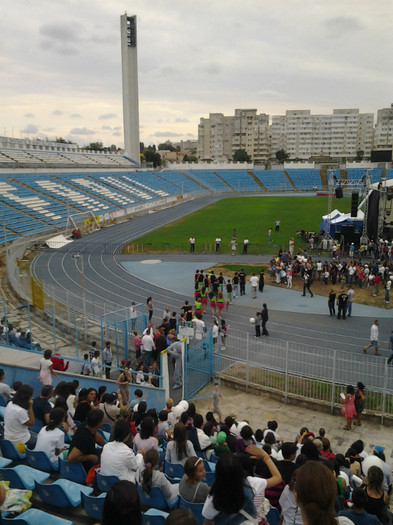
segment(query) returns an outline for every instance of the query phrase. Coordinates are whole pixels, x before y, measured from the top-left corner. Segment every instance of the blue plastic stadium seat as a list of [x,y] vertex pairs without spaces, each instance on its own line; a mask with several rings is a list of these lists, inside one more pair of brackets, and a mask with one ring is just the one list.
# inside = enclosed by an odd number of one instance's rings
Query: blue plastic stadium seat
[[178,504],[178,496],[171,502],[169,502],[162,491],[160,487],[152,487],[149,495],[144,492],[141,486],[137,483],[137,487],[141,503],[145,508],[155,508],[160,510],[171,509],[176,508]]
[[11,482],[9,487],[14,488],[30,490],[34,490],[35,484],[35,480],[41,483],[49,478],[49,474],[30,467],[25,465],[17,465],[12,468],[0,468],[0,479]]
[[102,493],[96,497],[88,495],[82,492],[82,506],[88,516],[92,518],[101,522],[104,502],[107,493]]
[[118,481],[120,479],[116,476],[106,476],[101,474],[100,469],[101,468],[97,468],[96,470],[95,468],[95,479],[97,488],[102,492],[106,492],[110,489],[112,485]]
[[71,463],[59,456],[59,468],[61,476],[66,479],[72,481],[76,483],[85,484],[87,475],[86,471],[84,467],[81,463]]
[[143,517],[143,525],[163,525],[165,521],[169,514],[166,512],[158,509],[152,508],[151,508],[144,512]]
[[89,495],[93,492],[93,488],[84,486],[65,479],[59,479],[51,484],[44,484],[37,482],[35,484],[37,494],[44,503],[59,508],[69,508],[78,506],[81,502],[81,494],[83,493]]
[[35,508],[31,508],[14,518],[9,518],[6,516],[2,515],[3,522],[12,525],[73,525],[72,521],[66,520],[40,510]]
[[180,464],[171,463],[165,460],[163,466],[163,471],[168,480],[172,483],[179,483],[184,474],[184,470],[182,465]]
[[202,514],[204,503],[193,503],[186,501],[180,494],[179,499],[179,507],[182,508],[188,508],[199,523],[203,523],[204,521]]
[[27,454],[22,454],[18,451],[16,447],[11,441],[5,439],[1,439],[3,440],[0,440],[0,447],[3,457],[8,458],[15,461],[18,461],[22,459],[25,459],[26,455]]
[[50,472],[59,470],[58,458],[57,461],[57,465],[54,465],[51,461],[48,455],[43,451],[38,451],[26,449],[26,458],[29,465],[34,468],[43,471]]
[[280,515],[277,509],[278,508],[273,507],[272,506],[266,516],[267,522],[268,520],[269,525],[278,525],[280,520]]

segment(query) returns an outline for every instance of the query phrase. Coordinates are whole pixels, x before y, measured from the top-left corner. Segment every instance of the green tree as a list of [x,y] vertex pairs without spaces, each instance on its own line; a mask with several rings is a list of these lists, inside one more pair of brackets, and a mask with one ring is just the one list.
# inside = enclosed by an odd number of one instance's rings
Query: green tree
[[362,150],[358,150],[356,156],[356,161],[360,161],[363,160],[364,156],[364,151]]
[[155,167],[160,166],[162,162],[162,160],[160,154],[156,152],[153,148],[149,146],[144,152],[145,161],[148,163],[152,163],[154,168]]
[[185,154],[183,158],[183,162],[191,162],[196,163],[198,161],[197,157],[193,155],[189,155]]
[[102,142],[94,142],[92,143],[87,144],[89,145],[83,146],[87,149],[95,151],[101,151],[105,149]]
[[276,159],[277,159],[279,163],[283,163],[291,156],[283,149],[281,149],[276,152]]
[[177,150],[176,149],[169,140],[164,143],[162,143],[158,145],[158,150],[160,151],[164,150],[173,152]]
[[251,161],[251,157],[247,152],[245,149],[237,149],[233,154],[233,161],[238,162],[249,162]]

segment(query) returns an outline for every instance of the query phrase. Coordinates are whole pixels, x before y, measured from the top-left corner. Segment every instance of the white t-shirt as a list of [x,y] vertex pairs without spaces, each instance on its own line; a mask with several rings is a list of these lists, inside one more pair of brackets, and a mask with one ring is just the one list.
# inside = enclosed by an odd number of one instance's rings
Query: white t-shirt
[[187,440],[186,447],[186,456],[180,460],[177,458],[176,445],[175,440],[168,443],[166,451],[165,460],[171,463],[182,464],[183,466],[188,458],[192,456],[196,456],[195,450],[193,445],[191,441]]
[[111,475],[119,477],[120,480],[127,480],[135,483],[135,478],[136,470],[142,466],[143,462],[143,456],[140,454],[135,454],[125,443],[114,441],[104,445],[101,456],[101,475]]
[[195,329],[195,338],[198,339],[202,339],[203,337],[205,325],[204,321],[203,321],[199,319],[195,318],[191,321],[194,323]]
[[93,370],[93,375],[95,376],[99,376],[100,374],[100,369],[98,365],[99,361],[97,357],[93,357],[91,361],[92,366]]
[[144,352],[152,352],[155,348],[154,340],[153,339],[151,336],[146,334],[142,338],[142,343]]
[[0,394],[4,399],[7,403],[10,397],[10,386],[4,383],[0,383]]
[[16,444],[20,442],[25,443],[30,440],[30,433],[27,426],[25,424],[29,419],[28,411],[20,406],[10,402],[7,406],[5,410],[4,417],[4,423],[5,429],[4,434],[4,438]]
[[257,276],[252,276],[250,279],[250,283],[252,287],[257,287],[259,281]]
[[58,457],[55,453],[55,448],[60,449],[64,448],[64,432],[57,428],[47,431],[45,426],[40,431],[37,437],[37,442],[34,450],[46,452],[50,459],[51,463],[56,463]]

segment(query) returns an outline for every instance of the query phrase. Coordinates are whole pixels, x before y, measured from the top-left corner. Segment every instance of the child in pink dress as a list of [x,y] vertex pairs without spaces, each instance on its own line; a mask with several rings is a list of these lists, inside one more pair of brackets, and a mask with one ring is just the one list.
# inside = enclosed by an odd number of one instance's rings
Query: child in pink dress
[[351,430],[353,418],[356,414],[356,410],[354,401],[355,399],[355,393],[354,388],[351,384],[347,386],[346,394],[345,398],[343,402],[342,413],[346,419],[346,424],[343,428],[346,430]]

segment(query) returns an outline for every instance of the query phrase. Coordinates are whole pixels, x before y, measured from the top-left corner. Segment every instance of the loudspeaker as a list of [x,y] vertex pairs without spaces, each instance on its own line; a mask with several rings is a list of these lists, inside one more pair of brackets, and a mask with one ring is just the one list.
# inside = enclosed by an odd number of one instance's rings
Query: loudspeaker
[[358,201],[359,195],[356,191],[356,193],[352,193],[351,206],[351,217],[357,217],[358,205]]
[[337,187],[335,190],[335,195],[337,199],[343,198],[343,191],[341,187]]

